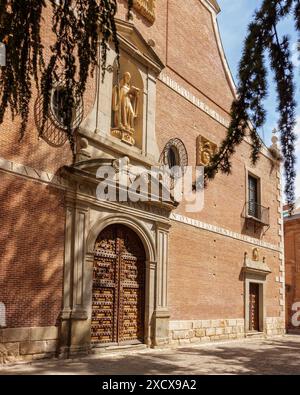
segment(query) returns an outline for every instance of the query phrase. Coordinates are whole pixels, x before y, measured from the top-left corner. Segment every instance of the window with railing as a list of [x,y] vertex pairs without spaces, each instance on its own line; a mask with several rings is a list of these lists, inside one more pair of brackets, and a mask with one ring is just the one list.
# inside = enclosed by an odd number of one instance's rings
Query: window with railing
[[251,175],[248,175],[248,203],[249,201],[248,210],[248,215],[257,218],[258,214],[259,196],[259,192],[258,188],[259,184],[259,180]]
[[261,205],[260,179],[248,173],[248,200],[245,206],[246,216],[247,218],[251,218],[265,225],[269,225],[269,209]]
[[264,225],[268,225],[270,224],[269,215],[269,208],[263,206],[252,201],[248,201],[246,205],[246,213],[247,213],[246,217],[254,219]]

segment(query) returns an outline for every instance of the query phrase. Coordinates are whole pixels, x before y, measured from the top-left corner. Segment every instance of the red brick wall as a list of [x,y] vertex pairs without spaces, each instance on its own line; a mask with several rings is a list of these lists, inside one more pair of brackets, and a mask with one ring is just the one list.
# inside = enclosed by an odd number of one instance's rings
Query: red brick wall
[[[21,327],[48,326],[55,325],[61,309],[64,253],[64,241],[65,211],[63,204],[64,196],[63,192],[53,187],[21,178],[16,175],[10,175],[0,172],[0,222],[1,226],[0,237],[0,302],[5,303],[7,312],[7,327]],[[54,148],[38,136],[34,106],[38,94],[34,90],[27,128],[24,138],[20,142],[19,126],[21,120],[17,117],[13,121],[8,110],[4,123],[0,127],[0,157],[9,160],[41,170],[56,174],[61,167],[72,163],[72,155],[68,141],[63,147]],[[45,45],[47,59],[50,54],[49,47],[53,41],[52,24],[50,19],[51,9],[45,10],[42,38]],[[84,102],[85,115],[90,110],[95,98],[95,82],[91,80],[88,84]]]
[[[210,13],[199,0],[156,0],[156,19],[154,24],[150,24],[147,20],[134,10],[133,12],[134,16],[133,22],[137,28],[142,34],[146,41],[153,39],[156,44],[154,49],[167,67],[183,78],[192,86],[209,99],[216,102],[220,107],[228,111],[233,97],[226,79],[224,68],[222,64],[213,28],[213,22]],[[127,11],[126,4],[127,0],[119,0],[118,18],[125,19]]]
[[[9,110],[7,111],[4,123],[0,127],[0,157],[33,167],[39,170],[44,170],[55,174],[61,166],[72,164],[72,153],[68,142],[62,147],[52,147],[39,136],[36,121],[35,122],[36,114],[35,105],[38,94],[35,89],[35,85],[33,82],[33,95],[31,102],[29,117],[26,132],[24,138],[20,141],[19,127],[21,118],[17,117],[12,121]],[[45,57],[46,63],[51,54],[50,47],[53,42],[52,23],[51,19],[52,11],[50,6],[44,10],[44,18],[45,22],[42,29],[42,41],[45,47]],[[86,93],[84,97],[84,114],[86,115],[90,110],[95,99],[95,80],[90,79],[87,85]]]
[[[0,300],[6,304],[8,311],[8,326],[54,325],[60,310],[61,303],[64,238],[64,209],[62,203],[62,193],[55,189],[14,176],[1,173],[0,192],[1,221],[0,244],[1,272]],[[245,252],[251,253],[254,246],[174,222],[170,233],[169,298],[172,319],[243,318],[243,283],[239,277]],[[229,119],[228,115],[233,97],[218,50],[210,14],[198,0],[157,0],[156,21],[152,26],[141,16],[134,12],[134,24],[146,40],[154,39],[156,43],[155,50],[166,66],[166,73],[222,116]],[[263,156],[253,172],[262,177],[262,205],[270,207],[271,226],[264,235],[245,227],[245,222],[241,215],[246,201],[245,165],[250,168],[249,145],[245,142],[238,148],[233,160],[232,176],[218,175],[205,192],[205,209],[200,213],[186,213],[183,204],[178,208],[177,212],[199,220],[278,245],[280,241],[278,219],[280,219],[276,172],[269,159]],[[226,132],[225,128],[158,80],[157,87],[156,131],[158,143],[161,151],[170,138],[178,137],[183,140],[189,154],[189,164],[196,165],[196,138],[201,134],[216,143],[220,143]],[[71,154],[67,143],[63,148],[53,148],[38,138],[32,107],[27,132],[22,143],[18,142],[18,121],[12,122],[7,118],[5,124],[0,127],[0,156],[11,160],[54,173],[62,166],[71,163]],[[273,271],[267,281],[267,316],[279,316],[279,284],[274,282],[279,273],[278,254],[262,248],[261,254]],[[87,114],[94,100],[94,81],[90,81],[84,102]],[[51,23],[47,23],[44,35],[45,43],[51,41]],[[124,18],[126,13],[125,1],[119,0],[119,17]]]
[[64,243],[64,225],[65,217],[63,203],[63,193],[54,188],[7,174],[1,173],[0,192],[0,222],[1,226],[0,239],[0,255],[1,259],[0,282],[0,301],[5,303],[7,312],[7,327],[51,326],[55,324],[61,309]]
[[286,279],[286,313],[287,327],[295,329],[292,325],[291,320],[292,316],[295,312],[292,311],[292,307],[294,303],[300,303],[300,218],[291,219],[285,221],[284,227],[285,239],[285,257]]
[[[155,50],[167,67],[162,71],[189,91],[222,116],[229,121],[230,108],[233,97],[219,52],[211,15],[199,0],[192,0],[188,2],[184,0],[157,0],[156,21],[152,26],[146,19],[134,11],[134,24],[143,35],[146,41],[151,38],[156,42]],[[277,167],[274,167],[269,159],[262,155],[256,167],[251,167],[250,154],[250,146],[245,141],[237,150],[237,154],[233,157],[232,176],[218,175],[205,191],[205,208],[201,213],[193,214],[188,212],[188,216],[241,233],[261,239],[279,246],[278,221],[281,215],[278,211],[280,204],[277,199],[278,191]],[[159,147],[161,152],[169,139],[176,137],[180,138],[187,148],[190,165],[196,165],[196,139],[200,134],[219,145],[226,134],[226,128],[217,122],[164,84],[158,80],[157,85],[156,134]],[[245,226],[245,221],[241,218],[246,200],[246,166],[255,174],[261,177],[262,189],[261,204],[266,207],[270,207],[271,226],[266,233]],[[126,18],[126,1],[120,0],[118,17]],[[176,211],[185,215],[184,204]]]
[[[245,141],[238,149],[232,160],[232,174],[228,176],[220,174],[209,184],[205,191],[205,203],[204,210],[199,213],[185,213],[185,206],[181,205],[177,211],[190,217],[229,229],[233,231],[256,237],[277,245],[279,244],[278,230],[279,228],[278,221],[281,215],[278,210],[280,204],[277,200],[278,188],[278,181],[276,177],[277,168],[272,166],[271,161],[262,155],[256,167],[252,167],[250,161],[250,147]],[[162,83],[159,83],[157,101],[157,137],[161,151],[169,139],[176,137],[180,138],[186,146],[189,157],[189,164],[194,166],[196,162],[196,137],[202,135],[216,143],[220,143],[227,130],[176,93],[172,91]],[[253,173],[261,176],[262,190],[261,202],[263,206],[270,207],[271,226],[263,236],[263,232],[255,232],[253,227],[246,228],[242,215],[246,201],[246,177],[245,166],[252,169]]]
[[[232,318],[244,318],[244,282],[242,274],[242,269],[244,262],[244,253],[247,252],[251,257],[253,246],[248,244],[202,230],[178,223],[173,223],[170,234],[169,277],[169,302],[172,320],[186,320]],[[267,278],[266,285],[266,313],[268,317],[279,317],[279,291],[281,284],[275,282],[276,276],[279,276],[278,260],[280,255],[276,252],[263,250],[262,254],[266,257],[266,261],[272,272]]]

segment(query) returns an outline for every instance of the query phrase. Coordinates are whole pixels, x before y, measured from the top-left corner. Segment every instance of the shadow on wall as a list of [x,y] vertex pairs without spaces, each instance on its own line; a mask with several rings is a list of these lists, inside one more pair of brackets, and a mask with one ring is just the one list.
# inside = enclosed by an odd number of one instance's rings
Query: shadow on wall
[[46,326],[55,326],[61,309],[62,295],[63,262],[64,246],[64,225],[65,221],[64,198],[63,192],[50,186],[28,180],[12,174],[1,172],[0,195],[0,221],[1,225],[0,238],[0,300],[6,307],[6,328]]
[[253,221],[253,222],[248,221],[243,218],[241,218],[241,222],[242,234],[247,236],[250,237],[255,238],[260,240],[264,234],[266,228],[264,229],[261,225],[257,224]]

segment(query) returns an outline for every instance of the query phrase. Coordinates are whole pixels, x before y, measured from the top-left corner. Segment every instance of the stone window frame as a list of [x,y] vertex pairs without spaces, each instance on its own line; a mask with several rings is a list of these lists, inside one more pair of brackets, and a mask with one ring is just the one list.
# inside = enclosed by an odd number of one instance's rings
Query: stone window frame
[[167,141],[165,145],[161,154],[160,161],[163,164],[168,166],[168,158],[169,150],[172,149],[176,151],[176,154],[177,166],[184,168],[188,165],[189,161],[188,154],[186,147],[182,140],[176,137],[174,137]]
[[[256,168],[254,172],[253,168],[251,168],[245,166],[245,203],[246,205],[249,201],[249,176],[250,176],[257,179],[258,181],[258,202],[256,202],[260,205],[262,205],[263,188],[262,187],[262,178],[260,173],[259,173]],[[248,206],[247,206],[245,211],[246,217],[250,217],[249,216]]]
[[259,286],[259,333],[265,333],[266,307],[265,301],[266,295],[266,278],[264,275],[251,273],[247,273],[245,277],[245,333],[251,333],[250,328],[250,323],[249,319],[250,313],[250,283],[258,284]]

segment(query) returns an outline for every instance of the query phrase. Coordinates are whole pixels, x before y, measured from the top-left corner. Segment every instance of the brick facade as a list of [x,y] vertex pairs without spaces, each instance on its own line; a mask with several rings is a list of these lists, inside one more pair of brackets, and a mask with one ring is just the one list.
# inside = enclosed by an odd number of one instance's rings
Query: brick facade
[[6,305],[6,324],[8,328],[15,328],[35,326],[55,326],[61,309],[63,261],[64,249],[63,245],[64,233],[64,197],[63,192],[57,189],[11,175],[2,173],[0,191],[1,213],[1,232],[0,237],[1,241],[0,254],[2,263],[0,276],[1,288],[1,301]]
[[295,305],[300,302],[300,221],[299,206],[297,206],[292,216],[286,215],[284,222],[285,246],[285,255],[286,277],[286,287],[285,291],[286,299],[286,325],[289,331],[295,331],[300,332],[300,326],[296,326],[293,320],[293,316],[297,313],[297,309],[299,310],[300,305]]
[[[233,160],[233,172],[231,176],[218,175],[205,191],[205,207],[200,213],[187,213],[184,205],[180,205],[165,222],[169,221],[167,262],[167,290],[168,310],[164,315],[170,320],[168,336],[171,343],[228,339],[247,336],[248,328],[245,320],[246,278],[257,278],[245,269],[246,256],[251,257],[255,248],[259,248],[259,262],[265,262],[271,273],[259,280],[263,290],[262,332],[266,335],[282,334],[284,330],[284,275],[282,233],[280,172],[265,146],[256,167],[252,167],[249,158],[250,146],[246,139],[238,148]],[[52,355],[57,348],[58,328],[60,324],[62,305],[68,297],[64,284],[63,272],[69,276],[67,258],[68,250],[67,237],[73,237],[76,250],[78,241],[72,233],[79,230],[68,231],[68,215],[83,207],[83,202],[77,203],[68,194],[74,186],[71,182],[60,180],[61,168],[71,164],[72,157],[67,143],[63,148],[53,148],[38,137],[32,107],[27,134],[21,144],[17,142],[17,121],[12,122],[8,119],[1,127],[0,142],[0,199],[1,209],[0,254],[1,258],[0,281],[0,301],[6,305],[6,329],[0,330],[0,343],[6,344],[2,352],[8,359],[13,355]],[[201,135],[218,145],[225,136],[226,128],[220,121],[229,122],[230,105],[234,97],[234,88],[220,44],[212,2],[204,0],[157,0],[156,19],[152,25],[135,10],[133,23],[147,44],[150,39],[155,43],[154,50],[164,65],[163,73],[204,104],[202,109],[167,85],[160,75],[156,81],[156,103],[155,134],[160,153],[169,140],[176,137],[182,140],[188,153],[189,165],[196,166],[196,138]],[[270,208],[270,227],[250,226],[242,215],[247,199],[247,175],[249,171],[261,179],[261,205]],[[80,214],[89,228],[95,226],[92,198],[82,189],[78,193],[87,196],[79,198],[89,203]],[[95,81],[89,81],[85,101],[85,112],[87,116],[95,99]],[[119,0],[118,18],[125,20],[126,12],[125,1]],[[76,330],[83,325],[85,310],[80,308],[77,313]],[[19,336],[6,337],[12,328],[21,328]],[[44,41],[51,41],[51,33],[45,28]],[[62,315],[67,321],[72,313],[65,308]],[[142,159],[125,147],[129,157]],[[78,258],[70,253],[72,263]],[[126,210],[122,209],[114,215],[123,214]],[[147,219],[151,214],[138,214]],[[157,316],[164,318],[161,310]]]

